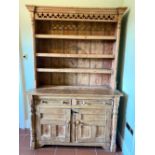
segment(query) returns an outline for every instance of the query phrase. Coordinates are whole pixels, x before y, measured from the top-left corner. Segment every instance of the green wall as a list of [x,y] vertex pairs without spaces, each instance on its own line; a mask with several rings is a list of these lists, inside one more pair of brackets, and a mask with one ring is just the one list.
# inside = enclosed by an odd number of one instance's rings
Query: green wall
[[[134,0],[124,0],[124,6],[127,6],[129,9],[129,11],[122,21],[122,29],[121,36],[120,49],[119,66],[118,83],[118,88],[123,92],[125,96],[121,99],[121,102],[119,110],[118,131],[118,136],[121,143],[122,140],[122,144],[123,154],[126,155],[133,155],[134,153],[134,149],[135,139],[134,135],[135,135],[135,88],[135,28],[134,30],[135,22],[135,17]],[[133,130],[133,135],[130,133],[126,126],[127,122]]]

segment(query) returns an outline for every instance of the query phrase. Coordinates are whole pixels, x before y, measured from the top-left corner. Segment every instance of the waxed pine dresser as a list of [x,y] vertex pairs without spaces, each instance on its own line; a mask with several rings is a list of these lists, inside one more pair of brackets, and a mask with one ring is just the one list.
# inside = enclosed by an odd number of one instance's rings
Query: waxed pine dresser
[[47,145],[90,146],[100,146],[107,150],[114,152],[116,149],[116,140],[117,124],[119,101],[122,94],[116,87],[117,81],[116,82],[119,47],[121,24],[121,20],[128,8],[90,8],[58,7],[42,6],[28,5],[26,6],[29,11],[31,16],[34,59],[34,64],[35,88],[29,91],[28,94],[31,110],[31,148],[35,148]]

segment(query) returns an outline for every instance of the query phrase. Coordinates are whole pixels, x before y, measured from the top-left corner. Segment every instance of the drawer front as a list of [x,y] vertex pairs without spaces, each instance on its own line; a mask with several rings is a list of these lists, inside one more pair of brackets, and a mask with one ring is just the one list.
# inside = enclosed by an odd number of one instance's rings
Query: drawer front
[[42,97],[44,98],[40,98],[38,99],[39,105],[46,106],[47,105],[48,106],[52,106],[57,107],[58,106],[62,107],[71,106],[71,100],[69,99],[65,99],[59,98],[61,99],[57,98],[50,98]]
[[81,108],[109,108],[111,109],[113,105],[113,100],[111,99],[107,100],[99,99],[73,99],[72,104],[73,107],[78,108],[78,107]]

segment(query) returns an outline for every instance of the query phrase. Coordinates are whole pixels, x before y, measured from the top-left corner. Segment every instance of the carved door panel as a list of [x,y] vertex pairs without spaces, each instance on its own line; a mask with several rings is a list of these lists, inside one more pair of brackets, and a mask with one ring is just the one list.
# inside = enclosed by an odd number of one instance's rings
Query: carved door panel
[[70,113],[71,115],[70,109],[56,108],[50,107],[46,106],[48,107],[38,107],[37,114],[37,134],[38,140],[45,141],[51,141],[52,143],[65,142],[70,142]]
[[75,125],[74,129],[75,133],[75,141],[81,143],[85,142],[90,143],[101,143],[110,142],[111,126],[111,109],[113,108],[106,109],[74,109],[74,115],[73,117],[75,121]]

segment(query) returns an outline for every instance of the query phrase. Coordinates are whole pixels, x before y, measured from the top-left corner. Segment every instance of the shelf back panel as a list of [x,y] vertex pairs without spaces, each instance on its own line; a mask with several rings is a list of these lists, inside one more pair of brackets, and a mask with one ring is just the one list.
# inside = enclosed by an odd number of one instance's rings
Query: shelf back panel
[[[106,55],[115,54],[114,51],[115,42],[108,40],[75,40],[53,39],[36,39],[36,53],[53,53],[74,54],[108,54]],[[40,72],[42,73],[37,73],[38,84],[38,87],[46,85],[58,85],[91,86],[105,86],[103,85],[111,86],[111,74],[100,74],[96,73],[92,74],[86,73],[58,73],[54,72],[52,73]],[[112,69],[112,66],[113,60],[109,59],[94,59],[96,58],[91,59],[85,58],[86,59],[80,58],[58,58],[38,57],[40,58],[36,58],[37,69],[38,68],[52,68],[50,69],[59,68],[74,68],[79,69],[77,68],[98,69]],[[115,23],[109,23],[106,25],[110,25]],[[87,34],[82,34],[85,35]],[[93,34],[96,35],[98,34]]]
[[39,87],[55,85],[62,86],[60,85],[73,86],[109,86],[110,80],[110,75],[108,74],[92,74],[84,73],[86,74],[80,73],[49,73],[43,72],[45,73],[40,72],[42,73],[37,73],[38,79],[38,85]]
[[90,35],[107,36],[114,36],[116,32],[116,23],[106,23],[88,22],[76,22],[66,21],[68,22],[62,21],[37,21],[36,24],[36,34],[51,34],[56,35],[60,34],[69,35]]
[[113,54],[115,42],[111,41],[106,41],[108,40],[103,41],[99,40],[99,41],[79,40],[72,40],[54,39],[36,39],[36,53],[54,53],[79,54]]
[[48,58],[41,57],[37,58],[37,68],[80,68],[97,69],[111,69],[112,67],[112,60],[108,59],[90,59],[84,58],[86,59],[78,58],[79,59],[75,58]]

